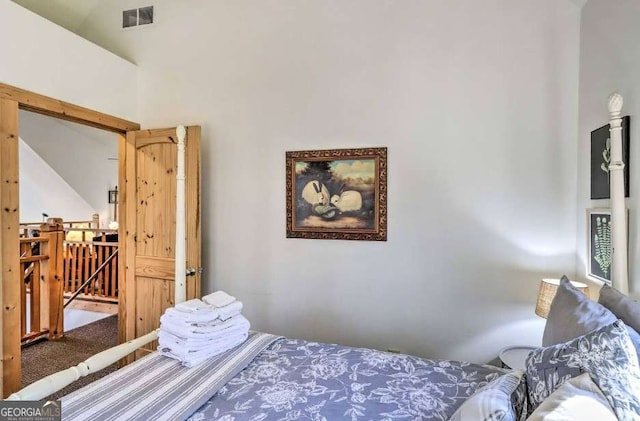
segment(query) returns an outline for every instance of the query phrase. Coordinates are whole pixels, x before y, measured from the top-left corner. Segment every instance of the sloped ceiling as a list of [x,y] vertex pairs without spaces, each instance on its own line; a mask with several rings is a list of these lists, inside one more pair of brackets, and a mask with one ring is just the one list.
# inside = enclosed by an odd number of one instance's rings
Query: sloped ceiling
[[79,27],[99,2],[101,0],[11,0],[50,21],[55,23],[75,33]]
[[[75,33],[80,26],[95,7],[101,0],[11,0],[16,3],[53,22]],[[580,7],[584,6],[588,0],[567,0]]]
[[571,0],[574,4],[578,5],[580,8],[584,6],[588,1],[589,0]]

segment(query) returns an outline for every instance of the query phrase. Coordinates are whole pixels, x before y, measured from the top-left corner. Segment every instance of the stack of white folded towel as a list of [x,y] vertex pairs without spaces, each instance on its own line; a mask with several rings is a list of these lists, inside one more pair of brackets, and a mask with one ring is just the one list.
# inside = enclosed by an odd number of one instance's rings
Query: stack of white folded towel
[[194,299],[180,303],[173,307],[167,309],[160,319],[159,343],[158,350],[161,354],[181,361],[184,366],[192,367],[211,357],[222,353],[242,343],[247,339],[250,323],[241,313],[242,303],[223,291],[217,291],[202,298],[202,300]]

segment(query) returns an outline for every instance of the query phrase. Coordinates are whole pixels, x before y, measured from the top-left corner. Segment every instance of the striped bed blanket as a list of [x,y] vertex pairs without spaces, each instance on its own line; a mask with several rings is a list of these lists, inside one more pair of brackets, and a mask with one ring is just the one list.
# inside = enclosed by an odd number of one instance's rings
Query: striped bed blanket
[[62,420],[182,420],[187,418],[211,398],[232,378],[241,371],[259,354],[280,337],[258,332],[250,332],[248,339],[241,345],[193,368],[183,367],[179,361],[168,358],[157,353],[153,353],[62,398]]

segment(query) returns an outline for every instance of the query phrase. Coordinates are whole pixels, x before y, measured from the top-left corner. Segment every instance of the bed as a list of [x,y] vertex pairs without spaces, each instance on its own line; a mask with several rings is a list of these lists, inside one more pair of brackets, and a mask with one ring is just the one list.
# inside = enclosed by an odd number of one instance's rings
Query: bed
[[[527,359],[526,372],[463,362],[425,359],[413,356],[280,337],[253,331],[244,344],[191,369],[183,368],[178,362],[153,353],[63,398],[62,403],[63,419],[119,420],[123,419],[262,420],[423,420],[495,420],[542,419],[572,399],[558,399],[560,392],[570,397],[583,392],[586,400],[575,411],[589,411],[573,418],[565,416],[559,419],[577,419],[597,413],[602,415],[599,419],[640,419],[640,334],[640,304],[628,298],[625,261],[616,263],[615,253],[614,291],[609,303],[597,303],[572,290],[569,281],[563,282],[553,303],[545,332],[545,346],[533,351]],[[92,357],[85,362],[35,383],[10,397],[14,399],[42,399],[78,378],[100,370],[157,338],[156,331]],[[619,124],[622,101],[620,96],[611,96],[609,104],[612,131],[612,202],[623,202],[621,161]],[[177,262],[180,251],[176,249],[176,303],[184,299],[184,268]],[[576,326],[568,337],[565,328],[569,321],[566,311],[574,312]],[[626,230],[612,227],[614,248]],[[184,238],[184,222],[178,219],[175,237]],[[178,154],[178,203],[183,192],[180,188],[181,160]],[[561,334],[547,336],[547,329],[554,330],[553,323],[561,325]],[[184,128],[178,128],[178,151],[184,138]],[[620,206],[612,204],[613,221],[627,221],[615,218]],[[556,299],[570,300],[555,306],[556,315],[551,317]]]
[[[229,382],[211,399],[193,414],[192,419],[262,419],[266,420],[287,419],[429,419],[448,420],[457,408],[479,388],[486,385],[506,372],[495,367],[451,361],[435,361],[405,355],[385,353],[368,349],[348,348],[340,345],[309,342],[295,339],[279,339]],[[524,387],[520,388],[520,404],[524,403]]]
[[[76,420],[169,419],[216,420],[284,420],[305,419],[320,420],[421,419],[448,420],[460,405],[477,391],[509,371],[495,367],[461,362],[430,360],[406,355],[285,338],[252,331],[248,340],[240,347],[191,369],[185,369],[175,361],[156,354],[152,354],[73,393],[62,398],[63,419]],[[522,381],[513,397],[513,404],[520,412],[524,405],[525,390]],[[128,385],[125,391],[121,385]]]

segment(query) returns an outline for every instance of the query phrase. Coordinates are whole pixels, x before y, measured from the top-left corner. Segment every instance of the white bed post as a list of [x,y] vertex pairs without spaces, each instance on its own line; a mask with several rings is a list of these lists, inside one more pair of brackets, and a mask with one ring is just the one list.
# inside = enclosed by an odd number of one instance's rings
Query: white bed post
[[177,183],[176,194],[176,229],[175,233],[176,237],[175,256],[175,291],[174,302],[177,304],[186,300],[186,254],[185,250],[186,246],[185,222],[185,144],[186,130],[184,126],[180,125],[175,129],[178,138],[177,151],[177,158],[176,179]]
[[609,98],[610,126],[611,156],[611,162],[609,166],[610,176],[611,222],[612,266],[611,276],[612,286],[624,294],[628,295],[627,226],[624,180],[624,166],[622,148],[622,124],[621,112],[623,104],[623,97],[617,93],[612,93]]

